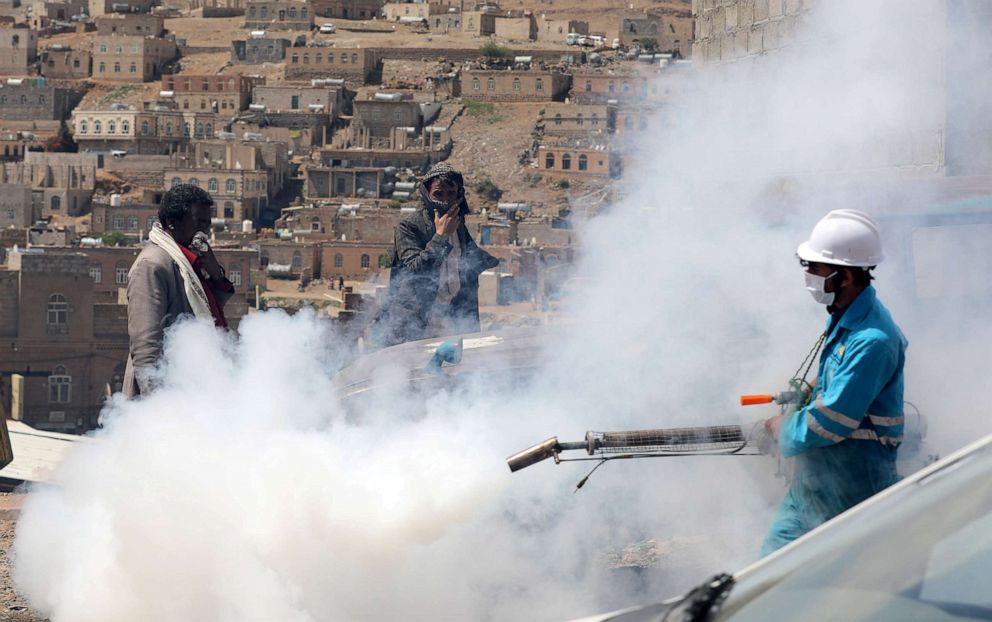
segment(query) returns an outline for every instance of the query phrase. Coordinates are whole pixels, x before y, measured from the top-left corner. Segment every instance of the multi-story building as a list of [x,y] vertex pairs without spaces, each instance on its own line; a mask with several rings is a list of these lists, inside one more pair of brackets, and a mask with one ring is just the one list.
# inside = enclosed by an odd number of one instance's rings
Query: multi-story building
[[432,103],[421,103],[413,100],[409,93],[376,93],[368,99],[352,101],[354,138],[360,142],[364,142],[360,135],[366,133],[373,138],[389,137],[395,127],[412,128],[414,132],[419,132],[426,120],[434,118],[440,110],[440,104]]
[[493,12],[472,10],[462,13],[462,30],[475,36],[483,37],[495,34],[496,28],[496,16]]
[[544,136],[583,136],[612,133],[616,130],[617,116],[616,106],[606,105],[591,105],[556,103],[550,103],[544,109],[540,120],[543,127]]
[[525,70],[507,69],[479,69],[473,68],[463,70],[456,79],[456,92],[465,99],[477,101],[495,101],[516,102],[539,101],[563,101],[571,84],[571,76],[554,70],[546,69],[529,69]]
[[137,13],[111,14],[96,17],[94,21],[97,28],[97,34],[101,36],[117,35],[128,36],[159,37],[164,34],[164,21],[161,16]]
[[328,48],[313,47],[315,48],[291,48],[285,68],[285,78],[289,80],[331,78],[340,78],[352,83],[363,84],[370,81],[381,70],[381,64],[374,51],[367,48],[332,47]]
[[89,78],[92,72],[92,52],[87,49],[76,49],[58,43],[41,52],[41,74],[48,79],[77,80]]
[[662,103],[670,99],[675,91],[681,88],[684,83],[679,71],[672,70],[667,67],[659,70],[658,66],[642,67],[622,67],[617,70],[587,69],[576,72],[572,78],[572,98],[575,102],[583,104],[604,104],[612,101],[621,105],[633,104]]
[[276,63],[282,62],[285,58],[287,49],[292,47],[292,42],[288,39],[264,36],[266,37],[252,37],[246,40],[232,40],[232,47],[231,62],[241,64],[253,64]]
[[145,82],[155,80],[162,76],[164,66],[176,59],[177,49],[174,40],[152,37],[125,35],[99,35],[93,38],[93,78],[98,79],[131,82]]
[[571,33],[582,35],[589,35],[589,23],[585,21],[566,19],[549,18],[542,15],[539,21],[538,28],[538,36],[539,40],[561,43],[565,41],[567,35]]
[[89,8],[88,12],[90,16],[96,16],[123,12],[126,13],[149,13],[156,2],[153,0],[88,0]]
[[608,142],[593,138],[572,138],[560,137],[548,140],[539,146],[537,156],[538,169],[541,173],[553,176],[586,177],[608,177],[612,179],[620,178],[622,171],[622,161],[620,155],[611,150]]
[[313,111],[334,117],[344,110],[347,103],[347,94],[343,86],[281,86],[258,86],[254,88],[251,102],[257,106],[264,106],[265,112]]
[[28,67],[37,60],[38,33],[26,27],[0,27],[0,75],[7,76],[28,76]]
[[202,186],[210,192],[218,207],[217,215],[227,220],[239,221],[250,220],[257,226],[261,214],[268,209],[267,175],[265,170],[245,170],[202,168],[169,168],[164,171],[164,182],[167,188],[186,183]]
[[633,15],[621,18],[618,34],[621,45],[630,47],[637,44],[653,43],[655,50],[672,54],[678,58],[690,56],[694,33],[694,23],[691,13],[687,12],[668,13],[660,15],[644,14]]
[[380,14],[386,0],[314,0],[312,4],[316,15],[335,18],[357,20],[372,19]]
[[147,237],[147,233],[158,219],[158,205],[143,203],[126,203],[119,205],[111,205],[93,202],[91,209],[91,219],[90,230],[91,234],[101,235],[107,233],[120,233],[134,238]]
[[192,139],[212,138],[220,127],[220,121],[216,112],[184,111],[155,104],[143,110],[124,109],[98,110],[73,110],[70,121],[74,139],[82,151],[101,152],[121,151],[139,154],[168,154],[184,150]]
[[364,280],[388,267],[390,259],[389,254],[394,245],[390,242],[351,241],[335,240],[322,243],[321,248],[321,270],[323,276],[340,278]]
[[61,215],[78,216],[85,212],[89,205],[95,190],[97,159],[96,155],[86,154],[41,152],[27,151],[22,162],[10,162],[0,163],[0,183],[30,185],[33,189],[33,201],[40,216]]
[[[267,175],[267,196],[272,199],[281,191],[289,175],[289,158],[286,143],[249,140],[238,141],[230,140],[205,140],[196,142],[188,155],[175,157],[178,164],[192,167],[240,170],[258,170],[265,171]],[[214,185],[208,182],[207,186],[208,190]]]
[[223,118],[235,116],[239,111],[245,110],[251,100],[253,87],[264,83],[264,78],[251,76],[200,74],[177,74],[162,76],[162,92],[175,102],[179,110],[208,111],[217,113]]
[[317,166],[308,168],[305,172],[305,196],[311,199],[345,197],[382,198],[388,193],[385,185],[390,178],[382,167],[348,166]]
[[248,0],[246,7],[246,19],[244,27],[253,30],[275,31],[279,30],[308,31],[312,30],[314,23],[314,14],[311,4],[306,0]]
[[402,18],[418,18],[426,21],[432,15],[438,12],[440,5],[423,2],[387,2],[382,6],[381,13],[382,17],[389,21],[398,21]]
[[77,90],[38,84],[42,81],[25,80],[20,84],[0,84],[0,119],[17,121],[40,120],[60,120],[66,118],[82,98],[83,92]]

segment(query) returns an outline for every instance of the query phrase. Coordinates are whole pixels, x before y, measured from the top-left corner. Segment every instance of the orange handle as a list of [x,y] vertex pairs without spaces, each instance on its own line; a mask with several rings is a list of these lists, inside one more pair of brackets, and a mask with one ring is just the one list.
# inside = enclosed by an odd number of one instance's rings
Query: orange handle
[[768,394],[754,394],[750,395],[742,395],[740,398],[740,402],[742,406],[746,406],[771,403],[775,400],[774,395]]

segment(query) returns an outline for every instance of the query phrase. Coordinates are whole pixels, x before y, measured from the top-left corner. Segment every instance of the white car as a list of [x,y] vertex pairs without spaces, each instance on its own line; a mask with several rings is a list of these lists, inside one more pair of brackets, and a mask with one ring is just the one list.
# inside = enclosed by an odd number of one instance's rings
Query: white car
[[332,23],[324,23],[319,28],[319,33],[324,34],[334,34],[336,31],[336,26]]
[[992,585],[988,576],[992,565],[992,435],[926,468],[833,519],[770,556],[733,575],[718,574],[682,597],[656,604],[585,618],[581,622],[658,622],[669,619],[702,622],[746,622],[776,620],[828,621],[957,622],[968,620],[992,620]]

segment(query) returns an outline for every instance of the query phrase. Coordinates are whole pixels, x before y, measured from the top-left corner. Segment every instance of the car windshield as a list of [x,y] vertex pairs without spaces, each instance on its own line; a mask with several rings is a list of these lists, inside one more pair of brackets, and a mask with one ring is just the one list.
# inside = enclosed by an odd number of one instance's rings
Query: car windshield
[[944,620],[992,620],[992,457],[992,450],[988,445],[853,514],[754,571],[742,573],[738,591],[714,619],[738,622],[768,620],[771,612],[788,612],[787,618],[801,620],[939,621]]

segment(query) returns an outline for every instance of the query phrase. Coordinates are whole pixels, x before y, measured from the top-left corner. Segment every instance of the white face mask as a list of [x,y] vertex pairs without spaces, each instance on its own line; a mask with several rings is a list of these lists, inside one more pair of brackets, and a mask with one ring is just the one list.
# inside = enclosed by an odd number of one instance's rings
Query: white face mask
[[827,276],[819,276],[805,271],[805,281],[806,287],[815,301],[821,304],[829,306],[833,303],[835,296],[834,292],[826,292],[824,288],[826,280],[831,278],[838,273],[835,271]]

